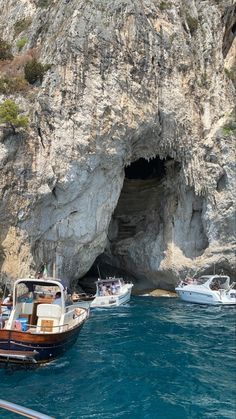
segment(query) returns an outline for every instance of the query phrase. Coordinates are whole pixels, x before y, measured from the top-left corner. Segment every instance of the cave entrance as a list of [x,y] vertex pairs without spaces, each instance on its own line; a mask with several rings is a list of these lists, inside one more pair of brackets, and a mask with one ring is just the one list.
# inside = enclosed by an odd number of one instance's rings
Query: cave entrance
[[84,289],[84,284],[92,283],[99,275],[99,269],[101,277],[112,276],[123,276],[125,280],[135,280],[133,274],[136,270],[132,263],[128,263],[126,257],[126,248],[129,248],[132,240],[135,247],[134,241],[138,242],[140,237],[145,235],[147,230],[151,228],[155,234],[158,234],[161,223],[163,208],[163,198],[165,194],[165,182],[171,170],[178,172],[180,167],[179,163],[168,156],[164,159],[158,157],[148,160],[141,158],[135,161],[125,168],[125,176],[123,186],[117,206],[113,214],[110,224],[108,234],[107,246],[103,254],[98,257],[84,279],[79,280],[80,284]]
[[125,174],[123,186],[118,202],[111,219],[107,236],[107,244],[104,252],[100,254],[87,274],[84,283],[94,283],[97,277],[122,276],[127,280],[134,282],[137,288],[152,288],[154,283],[165,287],[171,279],[169,273],[163,272],[163,268],[159,268],[163,260],[171,265],[176,255],[193,259],[202,254],[208,245],[208,241],[203,223],[204,199],[196,195],[194,189],[183,184],[183,178],[181,172],[181,164],[168,156],[164,159],[157,157],[148,161],[142,157],[125,168]]

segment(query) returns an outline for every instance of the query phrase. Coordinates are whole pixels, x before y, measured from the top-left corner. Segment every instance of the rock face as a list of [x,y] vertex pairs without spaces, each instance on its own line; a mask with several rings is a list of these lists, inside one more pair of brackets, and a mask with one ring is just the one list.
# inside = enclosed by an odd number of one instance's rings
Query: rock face
[[[5,131],[3,126],[0,147],[1,187],[0,218],[0,259],[2,273],[12,277],[32,274],[44,263],[49,272],[74,281],[87,273],[98,256],[137,278],[137,287],[154,287],[173,288],[178,277],[190,269],[207,272],[219,258],[226,257],[221,264],[230,274],[234,273],[235,196],[234,157],[235,150],[234,99],[235,90],[231,75],[235,66],[235,8],[232,1],[200,0],[159,1],[155,0],[98,0],[10,1],[0,0],[0,36],[12,44],[14,54],[22,55],[35,48],[41,62],[52,66],[45,75],[41,86],[34,86],[26,95],[16,94],[11,96],[31,117],[31,126],[27,133],[19,131],[15,136]],[[15,23],[28,18],[29,26],[16,36]],[[17,42],[24,35],[28,41],[21,51],[17,53]],[[143,166],[134,166],[141,161],[148,165],[146,176]]]

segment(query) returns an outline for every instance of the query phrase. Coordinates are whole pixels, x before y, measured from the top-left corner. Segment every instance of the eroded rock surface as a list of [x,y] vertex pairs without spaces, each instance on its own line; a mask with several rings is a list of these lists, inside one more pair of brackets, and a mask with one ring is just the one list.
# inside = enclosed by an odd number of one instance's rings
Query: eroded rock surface
[[[41,61],[52,66],[44,77],[42,86],[32,87],[30,94],[12,96],[30,115],[32,123],[27,135],[20,132],[16,135],[2,132],[0,147],[1,180],[0,231],[1,244],[0,253],[2,271],[12,277],[32,274],[42,263],[46,265],[49,272],[74,281],[86,274],[98,256],[104,254],[112,264],[137,277],[137,286],[146,288],[150,285],[171,289],[179,276],[191,269],[207,270],[222,256],[228,259],[222,264],[230,274],[234,273],[235,197],[235,176],[234,171],[235,143],[234,109],[235,91],[230,71],[235,67],[234,6],[232,1],[196,0],[156,1],[152,0],[102,1],[57,0],[44,2],[45,7],[39,7],[40,2],[27,0],[19,2],[0,0],[0,36],[13,44],[13,51],[17,54],[16,41],[25,34],[28,41],[20,55],[35,47]],[[164,165],[163,176],[153,174],[150,179],[126,179],[125,168],[141,158],[148,160],[156,158]],[[30,25],[19,35],[15,36],[15,23],[26,17],[31,19]],[[227,72],[223,69],[227,61]]]

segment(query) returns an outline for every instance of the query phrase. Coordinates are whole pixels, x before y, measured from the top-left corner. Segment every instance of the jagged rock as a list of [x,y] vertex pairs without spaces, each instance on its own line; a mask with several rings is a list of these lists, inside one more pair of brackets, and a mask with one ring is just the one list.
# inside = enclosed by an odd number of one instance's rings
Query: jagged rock
[[[16,42],[24,34],[28,41],[21,54],[29,48],[37,48],[41,63],[53,65],[46,74],[41,87],[33,87],[30,95],[12,97],[26,109],[27,102],[32,122],[28,135],[24,137],[21,132],[2,141],[0,151],[1,171],[0,238],[1,242],[0,253],[2,272],[14,277],[31,274],[43,263],[51,273],[74,280],[86,274],[98,256],[103,254],[111,263],[135,276],[140,286],[146,288],[151,284],[155,287],[172,288],[178,277],[190,268],[203,270],[223,255],[229,260],[224,267],[233,273],[235,220],[234,215],[234,130],[224,131],[224,125],[231,120],[234,107],[234,86],[224,70],[224,55],[228,61],[234,44],[225,43],[228,22],[233,27],[232,18],[222,18],[232,5],[232,1],[217,2],[213,0],[162,2],[151,0],[110,1],[92,0],[88,2],[56,0],[49,2],[46,8],[37,8],[37,2],[28,0],[20,2],[0,0],[0,36],[13,44],[13,52],[17,51]],[[125,179],[125,167],[141,158],[149,160],[157,158],[157,167],[163,163],[162,175],[152,174],[151,179],[143,179],[140,173],[141,183]],[[25,17],[31,17],[31,23],[20,35],[15,35],[14,24]]]

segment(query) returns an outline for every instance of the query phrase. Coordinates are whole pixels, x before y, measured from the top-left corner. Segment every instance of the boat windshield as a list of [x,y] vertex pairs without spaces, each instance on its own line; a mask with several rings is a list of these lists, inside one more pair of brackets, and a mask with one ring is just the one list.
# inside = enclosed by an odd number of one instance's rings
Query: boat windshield
[[60,292],[60,288],[57,286],[53,284],[49,284],[45,285],[28,282],[22,282],[17,285],[16,290],[16,302],[23,303],[23,302],[27,303],[31,303],[34,301],[42,300],[46,303],[51,303],[55,297],[57,292]]
[[210,278],[209,276],[201,276],[201,277],[194,280],[197,282],[194,282],[198,285],[202,285],[207,282]]
[[223,289],[227,289],[229,286],[229,277],[225,276],[216,276],[215,278],[214,276],[211,282],[210,287],[213,290]]
[[121,288],[124,283],[125,282],[121,279],[114,279],[110,278],[112,279],[101,280],[97,282],[97,295],[100,296],[105,296],[117,294],[119,293]]

